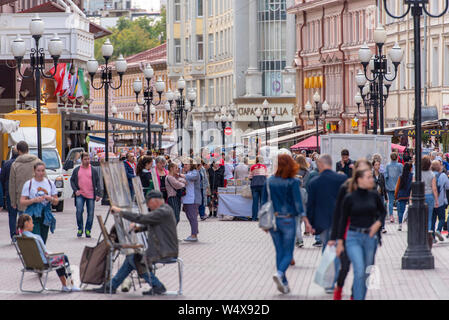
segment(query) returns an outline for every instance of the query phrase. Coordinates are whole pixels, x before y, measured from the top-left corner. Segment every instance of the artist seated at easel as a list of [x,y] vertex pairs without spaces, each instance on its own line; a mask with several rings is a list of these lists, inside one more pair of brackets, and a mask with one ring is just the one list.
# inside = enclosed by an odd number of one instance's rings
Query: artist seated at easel
[[[156,262],[170,259],[178,257],[178,242],[175,217],[172,209],[169,205],[165,204],[162,193],[156,190],[152,190],[146,194],[147,207],[151,210],[146,214],[140,215],[124,211],[122,209],[112,206],[110,211],[114,214],[119,214],[124,218],[135,223],[142,225],[141,228],[132,223],[130,231],[139,232],[148,231],[148,247],[145,253],[147,264],[150,268]],[[132,254],[127,256],[122,266],[112,280],[112,292],[114,293],[124,280],[133,270],[137,270],[138,272],[153,289],[142,294],[146,295],[153,295],[162,294],[167,291],[164,286],[151,271],[149,277],[144,266],[144,262],[141,255],[137,254]],[[101,293],[105,292],[104,286],[94,291]],[[106,284],[106,293],[111,289]]]

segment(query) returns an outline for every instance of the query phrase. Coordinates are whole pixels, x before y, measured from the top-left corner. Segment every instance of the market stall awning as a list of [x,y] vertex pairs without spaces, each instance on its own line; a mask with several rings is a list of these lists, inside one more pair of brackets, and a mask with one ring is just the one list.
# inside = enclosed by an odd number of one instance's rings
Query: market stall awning
[[[287,135],[279,137],[269,140],[268,144],[272,145],[278,143],[284,143],[290,141],[296,141],[301,140],[306,138],[310,135],[312,135],[316,133],[316,129],[312,129],[308,130],[297,132]],[[321,133],[324,131],[320,128],[319,133]]]
[[[384,134],[393,134],[393,135],[401,130],[404,130],[415,129],[415,125],[411,125],[407,126],[402,126],[398,127],[386,128],[384,130]],[[439,120],[431,120],[433,121],[428,121],[422,122],[421,126],[422,126],[423,129],[430,128],[432,128],[436,126],[439,126]]]
[[[289,148],[292,150],[312,150],[317,148],[317,143],[316,134],[315,136],[311,136],[295,145]],[[318,137],[319,141],[319,142],[321,146],[321,138],[320,136]]]
[[20,121],[4,119],[0,118],[0,133],[3,134],[9,134],[17,131],[20,125]]
[[[287,123],[286,123],[274,126],[268,127],[267,130],[269,133],[274,131],[278,131],[295,127],[296,126],[295,122],[289,122]],[[263,127],[262,129],[258,129],[242,135],[241,137],[242,139],[251,137],[255,137],[256,135],[263,136],[265,135],[265,130]]]
[[405,151],[406,147],[404,146],[403,146],[396,144],[391,144],[391,148],[392,150],[394,149],[398,149],[399,153],[403,153]]

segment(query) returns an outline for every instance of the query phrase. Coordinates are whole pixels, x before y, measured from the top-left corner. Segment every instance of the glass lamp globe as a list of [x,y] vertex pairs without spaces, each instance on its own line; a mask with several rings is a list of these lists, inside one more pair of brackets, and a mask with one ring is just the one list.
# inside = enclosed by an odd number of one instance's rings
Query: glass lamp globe
[[102,46],[101,51],[102,49],[102,56],[105,58],[109,59],[112,55],[114,50],[113,51],[113,47],[109,39],[109,37]]

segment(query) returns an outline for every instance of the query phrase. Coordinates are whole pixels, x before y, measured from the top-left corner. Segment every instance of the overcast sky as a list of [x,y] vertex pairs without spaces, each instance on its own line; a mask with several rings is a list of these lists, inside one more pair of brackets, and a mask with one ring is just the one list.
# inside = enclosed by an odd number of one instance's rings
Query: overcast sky
[[136,4],[140,6],[140,7],[149,11],[152,9],[155,11],[158,11],[160,6],[160,0],[135,0]]

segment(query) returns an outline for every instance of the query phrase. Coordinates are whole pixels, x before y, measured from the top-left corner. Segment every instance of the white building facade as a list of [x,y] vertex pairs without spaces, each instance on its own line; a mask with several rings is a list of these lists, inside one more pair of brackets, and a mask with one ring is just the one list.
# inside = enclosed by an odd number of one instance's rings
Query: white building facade
[[[201,132],[216,127],[214,118],[224,105],[234,114],[233,129],[243,131],[258,128],[257,119],[254,112],[267,98],[271,107],[279,111],[275,119],[275,123],[291,122],[294,118],[293,111],[295,104],[295,72],[294,67],[295,47],[295,17],[286,13],[286,8],[295,2],[292,0],[176,0],[167,0],[168,74],[174,84],[181,75],[187,80],[187,88],[196,88],[197,98],[194,110],[187,121],[187,128],[191,130],[195,128]],[[208,140],[201,142],[198,137],[192,137],[195,144],[204,145]]]

